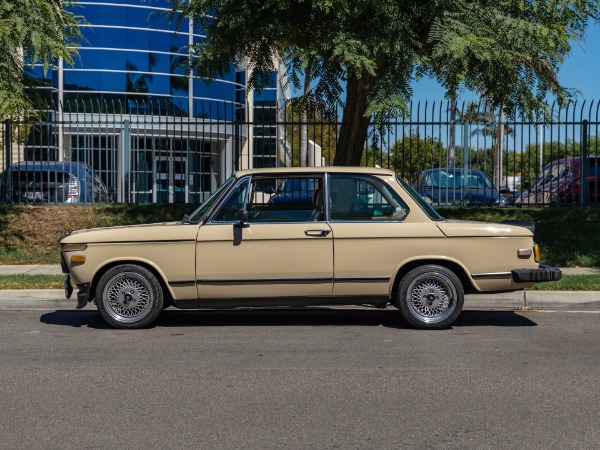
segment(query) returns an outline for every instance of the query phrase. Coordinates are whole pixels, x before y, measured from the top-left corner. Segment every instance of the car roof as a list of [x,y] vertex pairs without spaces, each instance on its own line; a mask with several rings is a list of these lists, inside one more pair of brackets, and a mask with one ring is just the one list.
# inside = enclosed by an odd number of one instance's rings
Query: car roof
[[395,172],[389,169],[369,167],[341,166],[327,166],[323,167],[286,167],[270,168],[252,169],[240,170],[233,173],[238,177],[250,175],[278,175],[301,174],[343,173],[365,174],[376,175],[395,176]]
[[[440,171],[454,172],[463,170],[463,167],[456,167],[454,168],[432,168],[423,170],[422,173],[424,173]],[[477,172],[482,173],[484,172],[479,169],[466,169],[470,172]]]
[[83,163],[77,162],[30,162],[24,161],[12,165],[9,169],[11,170],[24,171],[31,170],[35,171],[52,170],[56,170],[65,171],[71,173],[79,173],[82,171],[87,172],[88,168]]

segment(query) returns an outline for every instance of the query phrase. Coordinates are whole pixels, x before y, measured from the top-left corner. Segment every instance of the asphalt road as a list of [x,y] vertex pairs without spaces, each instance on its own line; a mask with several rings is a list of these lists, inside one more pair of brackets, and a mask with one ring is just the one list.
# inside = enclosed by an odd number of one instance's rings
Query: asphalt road
[[432,333],[408,328],[394,310],[260,311],[211,312],[166,311],[154,329],[126,331],[108,329],[94,310],[77,311],[0,311],[0,447],[5,448],[255,448],[340,448],[344,449],[453,448],[597,448],[600,437],[600,314],[596,311],[465,311],[452,329]]

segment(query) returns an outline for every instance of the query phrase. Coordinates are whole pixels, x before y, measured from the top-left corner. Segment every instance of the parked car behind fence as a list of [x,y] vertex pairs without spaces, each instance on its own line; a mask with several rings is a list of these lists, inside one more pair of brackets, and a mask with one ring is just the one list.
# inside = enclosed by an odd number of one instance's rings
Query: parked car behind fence
[[112,193],[87,164],[73,162],[20,162],[10,166],[2,175],[1,184],[1,198],[5,201],[16,203],[33,203],[37,204],[56,203],[64,203],[68,204],[112,201]]
[[[510,203],[519,206],[538,206],[566,204],[577,204],[581,202],[581,193],[582,185],[581,181],[584,176],[581,157],[567,157],[553,161],[545,166],[535,181],[533,186],[513,199]],[[600,174],[600,157],[590,155],[587,159],[587,199],[587,203],[596,204],[600,202],[600,188],[598,178]]]
[[424,170],[418,177],[417,191],[427,202],[435,206],[467,205],[472,206],[506,206],[506,200],[499,192],[488,175],[481,171],[472,169],[468,170],[460,168],[436,168]]

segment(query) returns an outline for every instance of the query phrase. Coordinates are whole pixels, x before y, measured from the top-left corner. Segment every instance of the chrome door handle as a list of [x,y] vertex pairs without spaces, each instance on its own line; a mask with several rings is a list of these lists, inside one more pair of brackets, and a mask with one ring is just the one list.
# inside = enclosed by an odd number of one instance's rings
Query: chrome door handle
[[317,237],[324,237],[328,235],[331,231],[332,230],[307,230],[304,232],[306,236]]

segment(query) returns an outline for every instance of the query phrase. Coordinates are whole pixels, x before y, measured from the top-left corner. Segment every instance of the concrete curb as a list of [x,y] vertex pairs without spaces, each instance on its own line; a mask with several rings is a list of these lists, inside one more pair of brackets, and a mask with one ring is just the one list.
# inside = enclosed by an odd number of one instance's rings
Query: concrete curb
[[[466,295],[464,309],[506,309],[527,308],[560,309],[567,308],[589,310],[600,310],[600,291],[523,291],[509,293]],[[75,293],[68,301],[64,296],[64,290],[49,290],[0,290],[0,310],[44,310],[75,309],[76,303]]]

